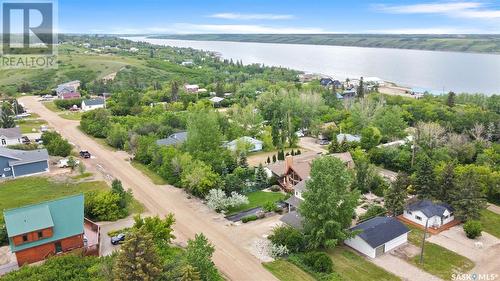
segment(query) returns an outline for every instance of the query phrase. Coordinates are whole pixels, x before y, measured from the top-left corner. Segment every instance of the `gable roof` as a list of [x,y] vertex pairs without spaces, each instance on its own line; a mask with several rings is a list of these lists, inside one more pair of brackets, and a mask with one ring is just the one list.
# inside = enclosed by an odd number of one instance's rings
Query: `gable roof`
[[214,103],[218,103],[224,100],[224,98],[220,97],[213,97],[209,99],[210,101]]
[[157,140],[156,142],[158,145],[162,145],[167,146],[180,144],[186,141],[187,139],[187,132],[185,131],[181,132],[180,132],[172,134],[166,138]]
[[86,99],[81,103],[85,103],[86,107],[87,106],[104,105],[104,99],[100,98],[96,98],[92,99]]
[[288,213],[287,213],[280,218],[281,221],[288,225],[293,227],[297,229],[302,229],[303,227],[303,219],[297,211],[293,211]]
[[53,235],[50,237],[26,243],[16,246],[11,241],[10,245],[12,252],[14,252],[56,241],[69,237],[84,233],[84,194],[80,194],[72,196],[13,209],[4,211],[5,222],[9,239],[14,236],[25,233],[34,231],[53,226]]
[[375,248],[388,242],[410,231],[405,225],[393,217],[375,217],[349,229],[352,231],[363,231],[357,235],[366,242],[373,248]]
[[442,217],[446,209],[451,213],[453,210],[453,208],[447,204],[443,203],[435,203],[429,200],[419,200],[409,204],[408,203],[407,210],[412,211],[420,211],[425,214],[428,218],[430,218],[434,216],[437,216]]
[[14,127],[12,128],[0,128],[0,136],[3,136],[9,139],[18,139],[22,137],[22,135],[19,127]]
[[44,161],[47,161],[49,157],[46,149],[28,150],[21,150],[9,149],[4,147],[0,147],[0,156],[12,159],[13,160],[9,160],[9,165],[12,166],[29,163]]
[[341,143],[344,139],[345,138],[347,142],[359,142],[361,141],[361,137],[356,135],[346,134],[338,134],[337,137],[337,142]]
[[251,137],[245,136],[244,136],[227,143],[228,146],[232,146],[237,144],[238,141],[243,141],[254,145],[257,144],[263,144],[263,142],[257,139]]

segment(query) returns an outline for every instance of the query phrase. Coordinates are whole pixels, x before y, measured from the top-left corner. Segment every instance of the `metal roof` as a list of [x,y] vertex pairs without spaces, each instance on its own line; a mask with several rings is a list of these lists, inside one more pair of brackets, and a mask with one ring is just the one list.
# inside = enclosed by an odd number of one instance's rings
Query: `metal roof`
[[8,210],[4,211],[5,222],[9,238],[18,234],[40,230],[40,227],[46,228],[46,226],[50,227],[50,221],[52,221],[53,229],[53,235],[50,237],[26,243],[16,246],[12,243],[12,239],[10,238],[10,243],[11,251],[15,252],[63,239],[69,237],[84,233],[84,194],[76,195],[55,200]]
[[373,248],[375,248],[388,242],[410,231],[409,230],[408,227],[393,217],[375,217],[371,219],[350,228],[351,231],[356,231],[358,230],[363,231],[357,235],[366,242]]
[[19,127],[14,127],[12,128],[0,128],[0,136],[3,136],[9,139],[17,139],[22,137],[22,135]]
[[434,216],[439,216],[439,217],[443,216],[443,215],[446,209],[450,212],[454,211],[452,207],[444,203],[435,203],[429,200],[418,200],[418,201],[411,203],[407,206],[407,210],[412,211],[420,211],[425,214],[428,218],[430,218]]
[[13,160],[9,160],[9,165],[12,166],[43,161],[46,161],[50,158],[46,149],[28,150],[21,150],[9,149],[4,147],[0,147],[0,156],[12,159]]
[[171,135],[166,138],[157,140],[156,142],[158,145],[162,145],[167,146],[180,144],[186,141],[187,139],[187,132],[183,131],[185,132],[181,132],[175,133]]
[[88,106],[103,105],[104,103],[104,99],[100,98],[96,98],[92,99],[87,99],[82,102],[85,103],[86,106]]
[[280,219],[281,221],[288,225],[293,227],[297,229],[302,229],[303,227],[303,219],[297,211],[293,211],[283,215]]

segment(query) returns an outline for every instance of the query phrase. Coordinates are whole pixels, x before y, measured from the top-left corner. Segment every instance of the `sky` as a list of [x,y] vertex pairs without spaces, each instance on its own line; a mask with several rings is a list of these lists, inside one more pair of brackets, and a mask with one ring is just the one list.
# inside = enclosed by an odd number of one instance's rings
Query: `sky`
[[464,0],[432,1],[344,0],[231,0],[131,0],[58,0],[59,31],[65,33],[166,34],[225,33],[370,33],[393,34],[463,34],[475,33],[500,34],[500,0],[478,0],[470,1]]

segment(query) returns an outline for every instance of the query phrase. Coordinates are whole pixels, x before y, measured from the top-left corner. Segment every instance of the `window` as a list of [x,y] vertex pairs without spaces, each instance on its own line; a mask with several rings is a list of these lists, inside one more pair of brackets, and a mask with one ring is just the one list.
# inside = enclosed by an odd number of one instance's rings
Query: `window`
[[27,242],[28,240],[28,235],[24,235],[22,236],[23,242]]
[[423,219],[419,216],[415,216],[415,217],[417,220],[421,220]]
[[2,145],[6,145],[6,140],[4,139],[1,140],[2,144]]
[[43,232],[41,231],[38,232],[38,238],[40,238],[38,239],[43,238]]
[[408,214],[411,215],[412,215],[412,212],[411,211],[407,211]]
[[447,215],[443,217],[443,219],[447,219],[449,217]]

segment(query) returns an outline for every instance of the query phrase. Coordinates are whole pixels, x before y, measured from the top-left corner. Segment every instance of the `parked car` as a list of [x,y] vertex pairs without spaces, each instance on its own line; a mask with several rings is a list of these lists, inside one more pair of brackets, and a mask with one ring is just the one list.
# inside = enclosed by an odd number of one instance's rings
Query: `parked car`
[[40,138],[36,138],[35,141],[37,144],[43,144],[43,140]]
[[41,125],[40,127],[40,131],[43,132],[49,131],[48,130],[48,126],[44,125]]
[[31,142],[29,138],[26,136],[22,136],[22,143],[25,144],[29,144]]
[[87,150],[83,150],[79,152],[79,155],[83,158],[90,158],[91,156],[91,155]]
[[319,140],[319,144],[322,145],[328,145],[330,142],[326,139],[321,139],[323,140]]
[[[69,161],[68,157],[63,159],[59,160],[57,166],[60,168],[65,168],[69,167],[68,163]],[[79,160],[75,160],[75,165],[78,165],[80,163]]]
[[112,245],[116,245],[120,244],[120,243],[125,241],[125,234],[123,233],[121,233],[113,237],[111,237],[111,243]]

